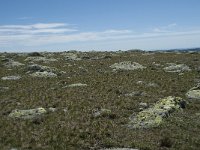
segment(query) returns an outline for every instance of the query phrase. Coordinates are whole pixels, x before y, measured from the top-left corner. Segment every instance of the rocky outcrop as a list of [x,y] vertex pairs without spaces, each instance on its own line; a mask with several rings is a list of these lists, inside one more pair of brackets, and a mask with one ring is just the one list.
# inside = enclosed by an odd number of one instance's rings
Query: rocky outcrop
[[56,76],[64,73],[66,72],[60,71],[56,68],[45,66],[40,65],[36,64],[31,64],[33,65],[30,65],[27,67],[28,73],[32,73],[30,75],[34,77],[56,77]]
[[12,59],[7,62],[5,64],[4,62],[4,66],[8,68],[12,68],[17,67],[25,65],[21,63],[13,60]]
[[33,65],[28,65],[27,70],[31,72],[39,72],[37,71],[41,72],[45,71],[49,72],[58,73],[59,72],[57,68],[56,68],[45,66],[40,65],[36,64],[31,64]]
[[64,53],[65,59],[65,60],[69,60],[74,61],[82,60],[81,57],[80,59],[76,53]]
[[57,59],[51,58],[42,57],[38,56],[40,57],[28,57],[24,60],[27,61],[39,62],[43,62],[46,63],[58,61]]
[[187,65],[183,64],[178,64],[171,63],[167,64],[170,66],[164,68],[165,71],[168,72],[178,72],[191,71],[191,70]]
[[51,72],[44,71],[42,72],[37,72],[30,74],[32,77],[40,77],[44,78],[53,77],[57,77],[57,75],[55,73]]
[[23,110],[13,110],[9,115],[10,118],[26,119],[33,119],[38,117],[46,113],[47,112],[44,108],[40,107],[40,108],[33,109]]
[[141,111],[136,115],[132,115],[130,118],[131,121],[130,122],[128,125],[128,127],[133,129],[142,128],[148,128],[157,127],[163,122],[164,118],[168,117],[172,112],[185,108],[186,102],[186,101],[179,97],[176,97],[170,96],[160,100],[153,106],[148,108]]
[[9,90],[9,87],[0,86],[0,92],[3,92]]
[[197,86],[190,89],[186,94],[187,97],[191,99],[196,99],[200,100],[200,84],[197,85]]
[[18,80],[22,78],[19,76],[6,76],[1,78],[3,80]]
[[108,116],[112,113],[111,110],[107,109],[96,109],[98,110],[94,110],[93,115],[95,117]]
[[116,63],[110,66],[112,68],[118,70],[135,70],[140,69],[144,69],[147,67],[145,67],[140,64],[136,62],[127,61],[123,61],[125,62]]
[[83,87],[87,86],[87,84],[77,83],[73,84],[70,84],[63,87],[63,88],[74,87]]

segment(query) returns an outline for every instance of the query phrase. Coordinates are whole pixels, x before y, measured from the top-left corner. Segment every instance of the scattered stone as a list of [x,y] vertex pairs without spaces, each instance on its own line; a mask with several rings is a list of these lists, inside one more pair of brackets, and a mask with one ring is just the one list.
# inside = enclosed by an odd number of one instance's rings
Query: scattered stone
[[192,99],[196,99],[200,100],[200,84],[197,85],[197,86],[190,89],[186,94],[187,97]]
[[28,57],[24,60],[27,61],[39,62],[43,62],[46,63],[58,61],[58,60],[53,58],[39,57]]
[[44,108],[40,107],[40,108],[25,110],[13,110],[9,115],[10,118],[14,118],[25,119],[33,119],[38,117],[46,113],[47,112]]
[[148,109],[148,104],[146,103],[141,102],[140,104],[139,102],[139,106],[146,109],[147,107]]
[[0,92],[4,91],[9,90],[9,87],[0,87]]
[[44,71],[42,72],[37,72],[30,74],[32,77],[42,77],[46,78],[51,77],[49,78],[53,77],[57,77],[57,75],[55,73],[51,72]]
[[112,119],[116,118],[116,114],[112,113],[112,111],[108,109],[102,109],[104,108],[100,109],[97,109],[93,111],[93,116],[96,118],[101,117],[105,117],[111,119]]
[[54,112],[58,109],[51,107],[50,107],[49,110],[50,112]]
[[18,62],[13,60],[9,60],[8,62],[4,63],[4,66],[8,68],[19,67],[19,66],[23,66],[24,64]]
[[137,81],[136,84],[139,84],[142,85],[146,83],[143,81]]
[[3,80],[18,80],[22,78],[19,76],[6,76],[1,78]]
[[164,68],[165,71],[168,72],[178,72],[191,71],[191,70],[188,66],[184,64],[180,64],[168,63],[169,66]]
[[66,108],[63,109],[64,113],[65,113],[69,110]]
[[65,55],[65,57],[66,60],[77,61],[82,59],[80,58],[79,58],[77,54],[73,53],[67,53],[63,54]]
[[32,75],[30,76],[39,77],[57,77],[55,76],[67,73],[63,71],[60,71],[56,68],[45,66],[34,64],[30,65],[27,67],[28,72],[26,73],[33,73],[29,75]]
[[31,64],[33,65],[28,65],[27,70],[31,72],[41,72],[45,71],[49,72],[58,73],[58,69],[52,67],[44,66],[36,64]]
[[64,86],[63,88],[74,87],[83,87],[87,86],[87,84],[77,83],[73,84],[72,84]]
[[128,125],[128,127],[133,129],[142,128],[148,128],[157,127],[162,123],[164,118],[168,117],[171,113],[180,109],[185,108],[186,103],[182,98],[178,97],[169,96],[158,101],[154,106],[139,112],[137,115],[134,115],[130,117],[130,122]]
[[149,83],[148,82],[147,87],[159,87],[158,84],[154,83]]
[[147,67],[145,67],[140,64],[136,62],[127,61],[123,61],[125,62],[116,63],[110,66],[112,68],[118,70],[130,70],[143,69]]
[[141,91],[133,91],[135,92],[125,94],[125,96],[131,96],[129,97],[138,96],[142,96],[146,95],[146,93]]
[[139,103],[139,110],[142,111],[143,111],[143,110],[148,108],[148,104],[146,103],[141,103],[143,102]]
[[162,65],[158,63],[154,62],[151,64],[157,67],[161,67]]

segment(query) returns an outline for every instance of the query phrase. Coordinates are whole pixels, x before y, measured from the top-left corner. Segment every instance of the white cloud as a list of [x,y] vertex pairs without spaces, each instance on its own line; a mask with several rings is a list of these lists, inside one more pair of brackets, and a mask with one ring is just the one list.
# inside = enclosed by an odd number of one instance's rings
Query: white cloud
[[78,30],[74,28],[70,28],[69,29],[68,24],[60,23],[51,23],[47,24],[41,23],[37,23],[39,24],[23,25],[4,25],[0,26],[0,35],[7,35],[24,34],[39,34],[41,33],[52,34],[58,33],[73,32]]
[[[160,27],[152,32],[141,33],[137,33],[126,29],[122,30],[112,29],[101,31],[80,32],[77,29],[70,25],[62,23],[51,23],[47,24],[39,23],[38,24],[26,25],[5,25],[0,26],[0,45],[5,48],[11,46],[15,48],[18,47],[42,47],[50,45],[57,45],[57,46],[65,44],[66,45],[72,45],[73,42],[76,48],[78,44],[83,46],[85,42],[89,45],[97,43],[110,43],[114,43],[113,47],[118,45],[120,49],[122,46],[127,47],[125,44],[120,47],[118,43],[125,43],[128,45],[134,44],[139,47],[129,47],[132,48],[140,48],[139,45],[144,45],[148,43],[150,46],[154,44],[159,46],[158,39],[166,39],[166,43],[170,44],[171,39],[177,39],[175,40],[186,38],[184,39],[189,39],[192,37],[200,37],[200,30],[177,31],[171,30],[171,29],[178,25],[174,23],[166,26]],[[148,41],[153,41],[156,43],[151,43]],[[187,40],[191,43],[192,40]],[[127,44],[128,40],[130,44]],[[108,46],[109,44],[106,45],[109,47],[113,45]],[[142,43],[143,40],[143,44]]]
[[176,23],[173,23],[165,26],[157,27],[152,30],[155,32],[161,32],[166,33],[167,32],[171,32],[171,30],[175,28],[177,25]]

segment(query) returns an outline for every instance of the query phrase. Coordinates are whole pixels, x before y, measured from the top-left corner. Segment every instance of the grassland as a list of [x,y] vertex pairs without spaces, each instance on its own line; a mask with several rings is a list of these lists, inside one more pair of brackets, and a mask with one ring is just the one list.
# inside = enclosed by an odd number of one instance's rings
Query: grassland
[[[37,62],[37,64],[53,67],[66,72],[66,73],[54,78],[40,78],[32,77],[27,73],[26,66],[29,62],[25,61],[28,54],[21,55],[12,53],[0,53],[0,77],[12,75],[20,75],[22,79],[13,81],[7,80],[0,80],[0,87],[9,87],[9,90],[0,90],[0,149],[4,150],[8,150],[12,148],[41,150],[42,149],[57,150],[68,149],[83,150],[119,147],[133,148],[137,148],[141,150],[166,150],[164,149],[198,150],[200,146],[200,101],[196,100],[189,100],[185,95],[188,90],[196,85],[200,80],[200,76],[198,68],[200,65],[200,53],[181,53],[173,52],[167,53],[155,52],[151,53],[136,51],[131,51],[127,52],[85,52],[80,53],[76,52],[79,57],[86,58],[77,61],[65,60],[63,53],[43,53],[42,55],[57,59],[59,61],[49,63]],[[186,99],[188,103],[185,109],[176,112],[172,114],[157,128],[143,129],[130,129],[125,126],[129,121],[129,117],[134,113],[139,112],[139,103],[144,102],[151,105],[160,99],[168,96],[178,96]],[[42,117],[32,120],[24,120],[9,118],[8,116],[11,111],[17,109],[30,109],[39,107],[48,108],[56,108],[56,112],[49,112]],[[113,71],[109,66],[117,62],[123,61],[134,61],[148,68],[141,70],[126,71],[128,70]],[[185,64],[191,68],[191,70],[180,75],[177,73],[164,72],[163,68],[168,63],[176,63]],[[5,58],[10,58],[26,65],[9,69],[4,66]],[[98,117],[94,117],[94,111],[99,109],[108,109],[112,112],[107,115],[103,115]],[[87,84],[87,87],[63,88],[63,86],[74,83],[80,83]],[[137,91],[145,92],[145,95],[125,96],[125,94]],[[147,83],[155,83],[157,87],[151,87],[146,84],[137,84],[138,80]]]

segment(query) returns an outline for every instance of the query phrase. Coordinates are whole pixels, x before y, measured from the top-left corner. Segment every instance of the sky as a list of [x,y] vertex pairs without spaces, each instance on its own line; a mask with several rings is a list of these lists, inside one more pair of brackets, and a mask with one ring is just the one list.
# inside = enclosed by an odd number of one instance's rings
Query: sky
[[0,52],[8,51],[7,52],[52,51],[75,50],[89,51],[92,50],[100,50],[104,51],[115,50],[141,49],[146,50],[156,50],[182,48],[191,48],[200,47],[200,0],[0,0]]

